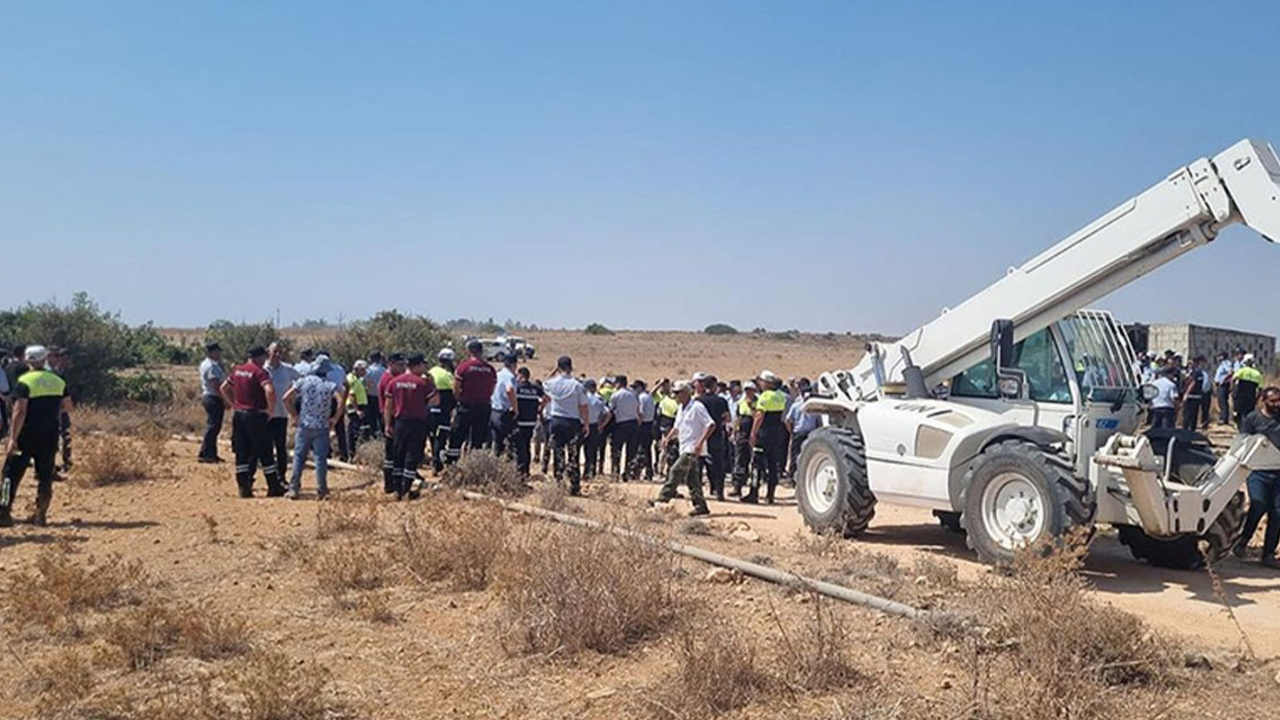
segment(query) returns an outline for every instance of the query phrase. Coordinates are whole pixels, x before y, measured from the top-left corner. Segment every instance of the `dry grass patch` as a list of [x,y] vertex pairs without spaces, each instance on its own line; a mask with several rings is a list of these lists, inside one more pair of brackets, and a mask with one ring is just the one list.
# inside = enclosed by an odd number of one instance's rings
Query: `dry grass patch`
[[75,562],[71,553],[61,547],[43,550],[37,557],[33,569],[12,574],[4,592],[3,601],[9,616],[20,625],[29,626],[36,625],[56,634],[76,637],[82,633],[78,615],[88,611],[106,611],[117,607],[141,603],[150,580],[139,561],[126,561],[116,554],[99,564],[91,557],[82,565]]
[[563,485],[553,482],[546,482],[539,487],[536,494],[536,501],[538,506],[549,511],[564,513],[574,512],[574,508],[568,501],[568,494]]
[[206,661],[211,661],[243,655],[250,650],[248,627],[242,620],[224,617],[192,606],[149,603],[111,619],[101,630],[101,636],[124,666],[131,670],[143,670],[173,654],[182,654]]
[[775,620],[782,635],[781,656],[774,665],[783,682],[796,689],[811,692],[819,692],[850,685],[860,677],[850,653],[853,644],[849,630],[835,610],[833,602],[814,594],[810,606],[814,610],[799,627],[788,628],[774,613]]
[[770,694],[776,686],[776,682],[765,670],[759,655],[757,642],[726,620],[719,619],[708,622],[682,624],[676,646],[677,669],[643,699],[655,717],[676,720],[702,720],[743,708]]
[[442,481],[445,486],[456,489],[468,490],[503,497],[518,497],[527,493],[529,489],[526,479],[517,470],[513,462],[505,458],[499,457],[487,450],[468,452],[455,463],[447,467],[442,477]]
[[78,649],[67,649],[56,652],[48,658],[29,665],[29,676],[23,684],[24,691],[36,697],[35,710],[40,717],[55,717],[91,693],[97,683],[90,656]]
[[315,664],[296,661],[281,653],[266,652],[252,654],[235,670],[230,683],[231,689],[244,696],[244,720],[331,720],[350,716],[345,706],[332,698],[327,691],[329,676],[324,668]]
[[368,536],[376,534],[379,530],[378,507],[376,503],[365,500],[353,499],[335,499],[317,505],[316,526],[316,538],[323,540],[345,535]]
[[346,541],[339,544],[318,549],[312,556],[310,564],[317,578],[321,590],[336,598],[347,592],[376,590],[390,584],[393,578],[388,562],[387,553],[382,549],[357,541]]
[[154,476],[157,459],[161,457],[149,444],[133,438],[101,435],[89,435],[77,444],[75,477],[78,485],[92,487],[98,487],[145,480]]
[[569,655],[586,650],[609,654],[623,653],[638,641],[655,636],[670,623],[678,606],[673,591],[676,564],[673,555],[663,550],[604,532],[560,527],[529,527],[505,557],[498,573],[498,593],[503,609],[501,633],[510,652]]
[[418,580],[425,583],[449,580],[458,590],[480,590],[489,586],[499,559],[506,547],[510,536],[510,523],[499,507],[481,503],[467,503],[461,500],[443,499],[441,503],[421,505],[422,510],[408,515],[402,523],[399,541],[393,546],[392,555]]

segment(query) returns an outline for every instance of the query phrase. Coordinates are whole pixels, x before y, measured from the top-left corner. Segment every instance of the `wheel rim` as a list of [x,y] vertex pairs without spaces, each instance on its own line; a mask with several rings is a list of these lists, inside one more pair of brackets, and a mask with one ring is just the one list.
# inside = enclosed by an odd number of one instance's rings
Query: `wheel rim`
[[839,477],[839,472],[834,458],[825,452],[816,451],[806,466],[805,479],[805,498],[811,509],[818,514],[824,514],[834,506],[837,500]]
[[1041,535],[1045,527],[1046,515],[1046,506],[1043,498],[1033,483],[1020,473],[1008,472],[999,475],[988,484],[984,492],[982,502],[984,527],[993,541],[1006,550],[1015,550],[1035,542]]

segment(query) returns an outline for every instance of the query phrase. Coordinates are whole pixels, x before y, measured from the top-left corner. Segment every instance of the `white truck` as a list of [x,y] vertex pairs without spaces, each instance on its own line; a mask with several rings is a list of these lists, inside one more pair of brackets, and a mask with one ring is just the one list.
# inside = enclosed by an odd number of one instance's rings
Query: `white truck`
[[1139,385],[1127,337],[1109,314],[1082,308],[1169,261],[1213,241],[1224,227],[1241,222],[1272,242],[1280,238],[1280,160],[1269,145],[1245,139],[1215,157],[1196,160],[1006,275],[983,291],[896,342],[872,344],[856,368],[823,374],[805,410],[825,415],[824,427],[812,433],[800,452],[796,475],[798,507],[811,530],[857,536],[867,529],[878,501],[928,508],[949,528],[966,531],[969,544],[985,562],[1007,562],[1019,548],[1079,527],[1109,522],[1136,557],[1166,567],[1191,568],[1227,552],[1240,535],[1244,512],[1243,483],[1252,469],[1280,469],[1280,452],[1261,436],[1239,438],[1220,459],[1202,435],[1180,431],[1138,432],[1144,403],[1154,388]]

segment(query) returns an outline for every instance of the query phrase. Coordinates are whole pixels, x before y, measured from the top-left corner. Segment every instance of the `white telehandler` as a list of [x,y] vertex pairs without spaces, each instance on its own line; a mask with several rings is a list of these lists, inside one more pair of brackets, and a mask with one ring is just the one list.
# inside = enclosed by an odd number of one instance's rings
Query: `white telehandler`
[[1245,507],[1241,488],[1251,469],[1280,469],[1280,452],[1261,436],[1239,437],[1221,459],[1201,434],[1179,431],[1138,432],[1142,407],[1155,388],[1139,385],[1128,337],[1109,314],[1082,308],[1180,255],[1212,242],[1224,227],[1241,222],[1272,242],[1280,238],[1280,161],[1268,144],[1245,139],[1213,158],[1196,160],[1006,275],[986,289],[895,343],[873,343],[856,368],[823,374],[805,410],[825,415],[825,426],[810,435],[798,458],[796,480],[799,510],[811,530],[857,536],[867,529],[879,501],[931,509],[947,528],[966,531],[969,545],[985,562],[1008,562],[1018,548],[1095,523],[1111,523],[1135,557],[1164,567],[1193,568],[1228,551],[1240,535]]

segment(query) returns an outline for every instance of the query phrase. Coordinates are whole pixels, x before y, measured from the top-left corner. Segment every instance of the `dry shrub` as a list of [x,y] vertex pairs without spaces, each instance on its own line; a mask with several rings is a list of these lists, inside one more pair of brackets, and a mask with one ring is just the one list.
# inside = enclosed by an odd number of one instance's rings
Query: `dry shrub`
[[1172,672],[1178,657],[1166,640],[1153,633],[1139,618],[1092,599],[1086,581],[1077,574],[1087,548],[1086,535],[1077,534],[1058,547],[1031,547],[1018,554],[1008,577],[992,579],[972,595],[976,616],[984,626],[963,636],[973,659],[975,682],[981,691],[983,716],[995,719],[1058,720],[1114,717],[1134,686],[1154,686],[1172,681]]
[[159,603],[150,603],[112,619],[101,629],[103,640],[110,646],[123,664],[131,670],[146,669],[169,655],[180,653],[202,660],[209,661],[238,656],[250,651],[247,625],[239,619],[230,619],[186,605],[178,606]]
[[231,689],[243,695],[245,706],[243,717],[247,720],[326,720],[346,716],[344,707],[327,694],[328,674],[324,668],[315,664],[298,662],[279,652],[263,652],[251,655],[234,671],[230,685]]
[[368,441],[360,443],[355,450],[353,463],[358,467],[358,475],[365,484],[380,484],[383,479],[383,467],[385,456],[385,447],[383,442]]
[[538,506],[549,511],[564,513],[574,511],[568,500],[568,493],[560,483],[548,482],[541,485],[538,490],[536,497]]
[[316,538],[322,540],[344,535],[366,536],[376,534],[379,528],[376,503],[351,499],[335,500],[317,505],[316,528]]
[[203,675],[193,683],[189,682],[174,686],[168,686],[165,693],[156,698],[146,709],[142,716],[146,720],[226,720],[235,716],[225,699],[214,690],[212,678]]
[[686,519],[680,523],[677,530],[680,534],[698,536],[708,536],[712,535],[712,530],[708,523],[697,519]]
[[425,505],[421,512],[408,515],[403,522],[400,541],[392,550],[394,556],[420,582],[434,582],[448,580],[459,590],[480,590],[488,587],[493,578],[494,569],[508,542],[510,526],[501,509],[488,504],[468,504],[461,501],[446,501],[439,504]]
[[814,593],[811,605],[813,612],[799,628],[788,630],[779,619],[778,626],[782,633],[782,655],[776,664],[782,680],[792,687],[811,692],[818,692],[848,685],[859,678],[850,654],[852,643],[848,628],[834,611],[831,602]]
[[897,559],[881,552],[867,551],[847,544],[837,552],[841,562],[837,568],[823,572],[820,579],[837,584],[858,588],[876,595],[892,599],[902,598],[908,591],[906,579]]
[[382,592],[361,593],[353,598],[345,598],[339,603],[344,609],[354,612],[357,617],[371,623],[380,624],[394,624],[400,621],[388,604],[386,594]]
[[682,623],[676,646],[677,670],[656,687],[651,697],[645,698],[655,717],[694,720],[702,720],[745,707],[770,694],[777,683],[762,667],[756,641],[727,620],[717,619],[710,622]]
[[40,717],[56,717],[91,693],[96,684],[91,659],[78,649],[67,649],[55,653],[48,659],[29,665],[30,674],[24,685],[24,691],[36,696],[36,711]]
[[446,468],[442,478],[443,485],[451,488],[468,490],[503,497],[519,497],[528,492],[527,479],[518,472],[513,462],[505,458],[499,457],[487,450],[467,452],[455,463]]
[[923,578],[927,584],[936,588],[952,588],[959,584],[957,566],[950,561],[929,557],[919,557],[914,561],[913,572],[919,578]]
[[117,555],[110,556],[105,562],[97,565],[91,556],[84,565],[76,564],[67,549],[51,548],[43,551],[37,556],[33,570],[16,572],[12,575],[4,593],[4,602],[10,618],[22,625],[38,625],[58,634],[79,635],[81,631],[76,615],[91,610],[101,611],[141,602],[149,580],[139,561],[127,562]]
[[503,610],[501,631],[506,645],[513,652],[573,654],[587,649],[607,654],[624,652],[636,642],[657,635],[671,620],[677,607],[672,587],[676,566],[672,555],[664,550],[605,532],[559,527],[531,528],[505,557],[498,574],[498,591]]
[[76,456],[77,483],[86,486],[105,486],[144,480],[153,476],[158,455],[143,442],[132,438],[91,435],[78,444]]
[[375,590],[387,585],[392,579],[385,551],[356,541],[348,541],[337,545],[323,548],[314,554],[310,564],[317,577],[321,589],[336,598],[347,592]]

